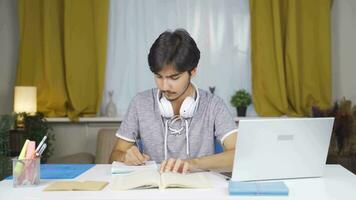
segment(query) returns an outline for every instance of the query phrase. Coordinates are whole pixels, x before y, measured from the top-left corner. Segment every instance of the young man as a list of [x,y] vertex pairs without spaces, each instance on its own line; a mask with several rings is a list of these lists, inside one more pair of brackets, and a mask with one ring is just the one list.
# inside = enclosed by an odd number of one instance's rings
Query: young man
[[[153,160],[161,163],[161,172],[170,171],[184,173],[188,171],[201,170],[231,171],[233,163],[235,145],[237,132],[235,123],[222,99],[206,91],[199,89],[190,81],[197,73],[197,67],[200,57],[200,52],[195,42],[185,30],[179,29],[173,32],[167,31],[161,34],[151,47],[148,57],[148,62],[156,83],[157,87],[137,94],[131,102],[127,112],[117,133],[118,141],[111,155],[111,161],[118,160],[130,165],[141,165],[147,160]],[[219,140],[223,146],[225,152],[214,154],[214,138]],[[138,137],[142,142],[143,150],[140,151],[136,144]]]

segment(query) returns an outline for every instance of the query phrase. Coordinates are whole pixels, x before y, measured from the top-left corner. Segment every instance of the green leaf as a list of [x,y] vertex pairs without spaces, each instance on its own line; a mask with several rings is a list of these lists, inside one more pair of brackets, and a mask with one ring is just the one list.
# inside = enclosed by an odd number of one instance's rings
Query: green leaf
[[237,107],[245,107],[249,106],[252,102],[252,100],[251,96],[246,90],[242,89],[237,91],[236,91],[232,97],[231,98],[230,102],[232,106]]

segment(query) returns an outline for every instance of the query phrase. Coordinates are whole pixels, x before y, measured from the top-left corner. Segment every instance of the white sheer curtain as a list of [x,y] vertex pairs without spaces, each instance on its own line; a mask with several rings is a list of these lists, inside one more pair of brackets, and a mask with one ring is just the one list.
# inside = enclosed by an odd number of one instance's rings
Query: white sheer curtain
[[[193,80],[200,88],[208,90],[210,86],[216,86],[215,94],[223,98],[233,114],[237,113],[230,103],[230,98],[235,91],[242,88],[251,91],[250,48],[250,33],[249,0],[243,0],[128,0],[110,0],[109,45],[106,72],[106,78],[102,108],[103,111],[108,101],[108,91],[114,90],[114,102],[118,109],[119,116],[123,116],[132,97],[138,92],[155,87],[154,79],[147,62],[147,56],[150,48],[156,38],[164,31],[168,29],[185,28],[195,40],[201,52],[201,57],[198,67],[198,74]],[[248,108],[248,113],[254,113],[252,108]]]

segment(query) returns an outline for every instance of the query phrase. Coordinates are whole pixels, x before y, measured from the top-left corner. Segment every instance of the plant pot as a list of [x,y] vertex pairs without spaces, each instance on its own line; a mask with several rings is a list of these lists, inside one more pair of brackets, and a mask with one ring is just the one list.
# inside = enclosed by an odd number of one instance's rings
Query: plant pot
[[237,110],[237,114],[239,117],[243,117],[247,115],[246,114],[247,107],[237,107],[236,110]]

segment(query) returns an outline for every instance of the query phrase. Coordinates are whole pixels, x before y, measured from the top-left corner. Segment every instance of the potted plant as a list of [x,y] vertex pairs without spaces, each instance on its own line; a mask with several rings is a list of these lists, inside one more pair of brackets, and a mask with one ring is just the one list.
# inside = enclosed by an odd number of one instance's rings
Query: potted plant
[[42,163],[46,163],[48,159],[53,153],[54,149],[53,148],[53,143],[55,139],[54,135],[51,131],[52,129],[48,123],[47,122],[43,113],[39,112],[38,112],[34,115],[29,115],[25,113],[21,113],[23,116],[24,122],[25,138],[31,140],[36,141],[36,144],[39,144],[42,139],[45,135],[47,135],[47,139],[46,141],[47,147],[43,154],[42,153],[41,161]]
[[0,181],[11,174],[12,166],[11,158],[10,157],[9,136],[9,131],[13,126],[14,120],[14,116],[9,114],[4,114],[6,115],[0,115]]
[[230,102],[232,106],[236,107],[238,116],[246,116],[246,110],[248,106],[252,103],[251,96],[246,90],[242,89],[237,91],[236,91],[234,95],[231,98]]

